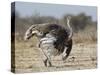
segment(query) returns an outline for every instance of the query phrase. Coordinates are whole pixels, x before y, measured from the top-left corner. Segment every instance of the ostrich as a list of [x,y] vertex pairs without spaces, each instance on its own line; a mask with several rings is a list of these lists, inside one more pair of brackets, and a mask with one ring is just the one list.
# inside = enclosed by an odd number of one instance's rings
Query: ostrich
[[41,49],[44,54],[46,58],[44,61],[44,63],[46,67],[51,66],[52,66],[51,60],[51,56],[61,55],[62,56],[62,60],[65,61],[69,55],[71,51],[72,47],[72,34],[73,36],[72,28],[70,26],[69,21],[70,23],[70,19],[68,16],[67,20],[67,24],[68,28],[66,28],[60,25],[56,24],[47,23],[41,24],[35,24],[30,27],[29,28],[26,32],[24,38],[26,40],[30,39],[31,37],[35,36],[39,39],[39,43],[38,47],[41,48]]

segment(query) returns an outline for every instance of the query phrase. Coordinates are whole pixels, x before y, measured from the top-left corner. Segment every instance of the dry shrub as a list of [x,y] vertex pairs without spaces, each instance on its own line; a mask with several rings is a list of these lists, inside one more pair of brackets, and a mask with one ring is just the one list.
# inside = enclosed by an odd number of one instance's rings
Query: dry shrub
[[92,26],[87,26],[85,29],[76,33],[75,32],[73,37],[74,43],[96,43],[97,41],[97,32],[96,27]]

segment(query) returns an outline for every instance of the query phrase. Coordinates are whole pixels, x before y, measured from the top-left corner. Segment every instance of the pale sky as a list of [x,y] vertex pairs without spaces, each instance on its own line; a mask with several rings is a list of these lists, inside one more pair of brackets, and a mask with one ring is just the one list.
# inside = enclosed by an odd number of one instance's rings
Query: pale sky
[[23,2],[16,2],[16,6],[15,6],[17,11],[19,12],[21,17],[30,16],[35,13],[39,13],[41,17],[42,16],[53,16],[57,18],[59,18],[63,16],[65,14],[71,14],[76,15],[82,12],[84,12],[86,15],[91,16],[94,21],[97,20],[97,7],[93,6],[83,6],[73,5],[69,5],[55,4],[51,4],[37,3]]

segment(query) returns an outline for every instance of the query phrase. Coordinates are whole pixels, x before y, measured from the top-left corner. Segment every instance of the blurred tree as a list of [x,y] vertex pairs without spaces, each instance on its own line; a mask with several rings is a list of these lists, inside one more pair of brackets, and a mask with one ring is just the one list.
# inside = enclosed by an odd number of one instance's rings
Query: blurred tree
[[88,25],[93,25],[91,24],[92,22],[91,16],[86,16],[85,13],[81,13],[76,16],[73,16],[71,20],[71,22],[75,32],[80,31],[78,30],[82,30]]

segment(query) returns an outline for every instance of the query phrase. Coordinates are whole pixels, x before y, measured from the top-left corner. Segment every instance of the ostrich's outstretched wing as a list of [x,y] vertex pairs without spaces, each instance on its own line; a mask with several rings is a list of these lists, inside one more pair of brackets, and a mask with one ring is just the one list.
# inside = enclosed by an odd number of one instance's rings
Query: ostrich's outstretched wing
[[63,60],[67,59],[67,58],[69,55],[71,51],[73,42],[72,43],[72,39],[66,42],[65,40],[65,44],[64,44],[66,48],[67,46],[66,50],[67,48],[66,52],[66,56],[64,56]]

